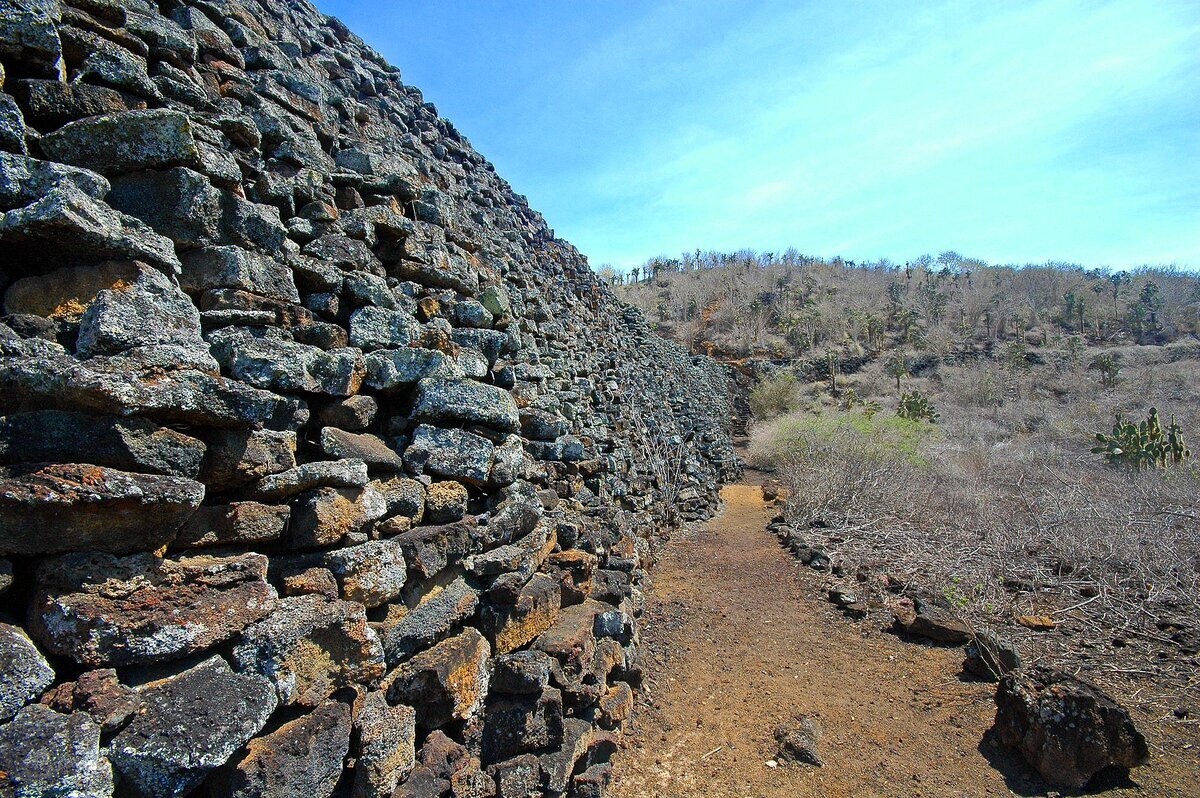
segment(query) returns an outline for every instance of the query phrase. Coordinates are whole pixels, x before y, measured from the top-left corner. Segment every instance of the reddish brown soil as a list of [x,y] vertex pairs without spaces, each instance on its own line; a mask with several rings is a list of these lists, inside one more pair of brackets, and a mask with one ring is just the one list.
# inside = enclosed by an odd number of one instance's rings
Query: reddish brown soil
[[[619,798],[817,796],[821,797],[1045,795],[1045,785],[1021,762],[984,739],[994,716],[993,685],[960,680],[961,649],[930,647],[906,642],[876,627],[848,621],[820,597],[820,576],[797,565],[764,528],[773,512],[763,501],[757,484],[727,485],[723,512],[705,526],[679,533],[661,552],[643,628],[648,679],[615,764],[613,795]],[[1161,756],[1106,793],[1111,796],[1200,796],[1200,765]],[[817,747],[825,766],[767,765],[776,758],[775,729],[801,713],[817,719],[824,731]]]

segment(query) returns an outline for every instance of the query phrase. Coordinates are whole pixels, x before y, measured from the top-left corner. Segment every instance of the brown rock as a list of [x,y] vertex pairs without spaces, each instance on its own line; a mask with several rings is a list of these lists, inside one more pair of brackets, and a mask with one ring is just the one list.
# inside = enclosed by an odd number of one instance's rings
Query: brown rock
[[234,648],[233,657],[239,671],[261,673],[273,681],[281,704],[317,705],[339,688],[355,684],[366,684],[383,675],[385,669],[382,649],[374,631],[367,626],[365,610],[361,604],[343,601],[332,601],[318,595],[306,595],[281,599],[275,612],[244,631],[240,643]]
[[369,486],[364,488],[340,488],[324,487],[302,493],[293,503],[292,519],[285,541],[292,549],[332,546],[349,534],[361,531],[382,516],[386,507],[378,491]]
[[315,567],[306,569],[298,573],[283,576],[283,593],[288,596],[295,596],[315,594],[331,599],[337,599],[339,595],[338,585],[333,573],[326,568]]
[[169,542],[204,498],[204,485],[186,478],[128,473],[109,468],[79,464],[12,467],[8,478],[0,478],[0,554],[52,554],[67,551],[94,549],[119,553],[154,550]]
[[387,676],[389,702],[409,704],[416,709],[418,726],[423,729],[434,729],[456,720],[469,720],[481,709],[488,690],[490,648],[486,640],[475,629],[467,627],[461,634],[443,641],[403,663]]
[[252,544],[278,540],[286,529],[291,515],[291,508],[285,505],[268,505],[250,501],[219,505],[202,506],[188,519],[172,544],[173,548],[191,548],[235,544]]
[[245,747],[245,752],[237,762],[229,765],[211,781],[220,794],[232,798],[328,798],[333,792],[342,774],[345,757],[349,749],[351,726],[351,711],[348,705],[335,701],[326,701],[308,714],[284,724],[270,734],[250,740]]
[[41,698],[41,702],[64,714],[80,711],[88,714],[104,733],[110,734],[119,730],[140,705],[140,698],[134,690],[119,683],[115,669],[101,669],[86,672],[80,675],[76,681],[61,684]]
[[131,284],[139,275],[139,265],[132,261],[110,261],[93,266],[66,267],[41,275],[26,277],[12,283],[4,293],[4,309],[7,314],[31,314],[48,318],[59,318],[77,322],[100,291]]
[[615,682],[599,700],[597,721],[601,728],[608,729],[614,729],[620,726],[629,716],[632,711],[634,702],[634,694],[629,685],[623,682]]
[[429,487],[425,504],[425,515],[428,520],[437,523],[447,523],[461,520],[465,514],[469,496],[467,490],[461,483],[454,481],[443,481],[434,483]]
[[390,798],[398,783],[413,769],[415,762],[416,715],[412,708],[404,705],[389,706],[383,692],[374,692],[367,695],[355,723],[359,741],[352,798]]
[[207,454],[200,478],[213,490],[228,490],[248,484],[269,475],[286,471],[295,467],[296,436],[294,432],[276,432],[268,430],[213,430],[206,433]]
[[560,585],[556,580],[544,574],[535,574],[521,589],[516,602],[512,606],[498,605],[489,606],[482,614],[482,626],[498,655],[516,650],[537,637],[550,628],[558,617],[561,598]]
[[142,664],[170,660],[200,652],[228,638],[274,610],[277,594],[265,581],[267,558],[257,553],[225,558],[201,556],[168,561],[146,553],[123,557],[100,553],[66,555],[44,561],[37,571],[38,586],[30,605],[29,630],[48,650],[89,666]]

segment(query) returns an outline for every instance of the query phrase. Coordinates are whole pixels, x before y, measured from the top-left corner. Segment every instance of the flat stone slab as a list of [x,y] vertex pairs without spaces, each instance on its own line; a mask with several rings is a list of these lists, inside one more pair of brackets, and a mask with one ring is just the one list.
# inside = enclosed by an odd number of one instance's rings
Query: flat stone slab
[[262,728],[278,702],[269,680],[259,675],[234,673],[222,658],[215,656],[186,671],[144,686],[139,690],[142,704],[130,723],[110,742],[109,755],[122,778],[143,795],[167,798],[184,795],[200,783],[211,770],[223,764]]
[[0,554],[47,554],[90,549],[119,553],[157,549],[174,539],[175,533],[202,502],[205,485],[187,478],[131,473],[93,465],[58,464],[38,467],[14,467],[7,478],[0,480]]
[[266,583],[267,557],[255,553],[225,558],[200,556],[167,561],[146,553],[123,557],[100,553],[81,553],[45,560],[38,569],[38,586],[29,608],[30,631],[49,651],[91,667],[144,664],[165,661],[197,653],[227,639],[272,611],[276,604],[276,590]]

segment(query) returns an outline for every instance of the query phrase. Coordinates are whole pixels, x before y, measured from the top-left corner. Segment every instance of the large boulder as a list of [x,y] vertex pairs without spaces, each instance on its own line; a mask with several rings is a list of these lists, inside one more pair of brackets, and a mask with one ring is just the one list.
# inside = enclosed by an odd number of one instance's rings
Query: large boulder
[[515,401],[510,393],[498,387],[466,379],[457,380],[426,378],[418,383],[412,414],[414,420],[449,426],[464,423],[477,423],[504,431],[516,431],[520,429],[519,412]]
[[1001,679],[996,696],[997,709],[994,730],[1000,742],[1017,750],[1051,785],[1081,789],[1101,770],[1112,767],[1128,770],[1146,762],[1149,753],[1146,740],[1134,725],[1128,711],[1099,689],[1063,672],[1039,665],[1009,673]]
[[38,796],[72,798],[111,798],[114,786],[112,765],[100,752],[100,728],[84,713],[60,714],[44,706],[35,704],[23,708],[10,723],[0,726],[0,788],[0,794],[22,798]]
[[385,669],[383,653],[374,631],[368,627],[364,608],[361,604],[330,599],[314,594],[281,599],[274,614],[245,630],[233,653],[234,661],[240,671],[265,675],[274,685],[279,701],[286,705],[316,706],[341,687],[368,683],[382,675]]
[[43,153],[52,160],[90,169],[103,174],[113,175],[146,169],[157,169],[175,166],[199,166],[200,155],[187,115],[179,111],[165,109],[135,110],[87,118],[72,122],[41,138],[40,145]]
[[171,798],[188,793],[204,779],[212,769],[222,765],[263,727],[276,706],[276,697],[269,681],[260,675],[234,673],[222,658],[214,656],[190,669],[140,688],[141,707],[132,720],[110,743],[109,755],[122,780],[135,794],[144,798]]
[[64,464],[57,465],[12,467],[7,478],[0,479],[0,554],[47,554],[92,549],[117,553],[154,550],[171,541],[177,531],[203,500],[205,486],[193,480],[177,477],[137,474],[92,465]]
[[166,561],[146,552],[125,557],[99,553],[78,553],[45,560],[37,570],[38,585],[29,610],[30,631],[48,650],[88,666],[145,664],[178,658],[203,651],[229,638],[274,610],[276,593],[265,581],[268,558],[254,553],[231,557],[193,557]]

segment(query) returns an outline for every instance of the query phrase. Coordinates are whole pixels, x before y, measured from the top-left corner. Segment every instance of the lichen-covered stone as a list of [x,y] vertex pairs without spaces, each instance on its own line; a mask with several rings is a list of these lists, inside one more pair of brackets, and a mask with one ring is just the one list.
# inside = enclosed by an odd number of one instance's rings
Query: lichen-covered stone
[[390,798],[401,780],[411,771],[415,763],[416,714],[412,708],[404,705],[389,705],[383,692],[372,692],[367,695],[355,723],[359,739],[354,781],[351,794],[353,798]]
[[146,169],[157,169],[175,166],[199,166],[200,156],[188,117],[184,113],[169,109],[123,111],[115,114],[91,117],[70,123],[41,138],[40,145],[43,153],[51,159],[110,175]]
[[124,784],[142,797],[167,798],[184,795],[200,783],[211,770],[223,764],[245,743],[263,727],[276,705],[276,697],[269,681],[258,675],[233,673],[224,659],[215,656],[181,673],[146,685],[139,689],[141,707],[132,720],[110,743],[109,755]]
[[0,416],[0,463],[39,463],[81,459],[92,464],[120,469],[197,479],[206,450],[204,443],[192,437],[139,418],[123,418],[109,415],[101,416],[51,410]]
[[453,380],[426,378],[418,383],[412,414],[414,419],[435,424],[478,423],[501,430],[514,431],[519,430],[519,412],[511,394],[499,388],[470,380]]
[[0,480],[0,554],[47,554],[90,549],[119,553],[156,549],[169,541],[204,498],[204,486],[196,481],[177,477],[135,474],[95,465],[13,466],[9,477]]
[[201,337],[199,312],[186,296],[158,270],[142,267],[132,282],[119,284],[99,292],[81,318],[77,350],[78,356],[82,358],[120,353],[137,346],[157,344],[171,344],[201,350],[207,354],[208,347]]
[[200,293],[206,290],[222,288],[245,290],[267,298],[283,302],[298,303],[300,299],[291,268],[273,258],[241,248],[229,246],[210,246],[188,252],[182,256],[181,288],[190,293]]
[[37,698],[55,679],[55,672],[22,629],[0,622],[0,672],[5,676],[0,682],[0,723],[8,721],[25,705]]
[[451,480],[446,480],[431,484],[428,489],[425,502],[425,513],[428,520],[437,523],[448,523],[462,519],[466,512],[469,495],[466,488],[459,482]]
[[324,350],[317,347],[281,340],[245,338],[232,344],[225,361],[232,375],[238,379],[256,387],[281,392],[297,392],[327,394],[334,396],[350,396],[358,391],[365,375],[362,353],[358,349],[348,348]]
[[203,505],[193,514],[179,531],[171,546],[175,548],[193,548],[224,545],[249,545],[267,543],[279,540],[287,528],[291,515],[291,508],[286,505],[269,505],[251,501],[240,501],[222,505]]
[[73,798],[111,798],[114,786],[112,765],[100,752],[100,728],[84,713],[60,714],[42,705],[30,705],[21,710],[11,722],[0,727],[0,790],[16,798],[28,796],[69,796]]
[[169,272],[179,271],[180,265],[170,241],[136,218],[121,213],[87,193],[74,183],[62,181],[40,196],[30,199],[21,207],[14,207],[0,216],[0,241],[12,262],[25,264],[43,271],[77,262],[82,251],[95,261],[120,260],[141,260]]
[[411,705],[416,710],[418,728],[434,729],[456,720],[467,720],[481,710],[488,689],[490,648],[486,640],[474,629],[468,628],[458,635],[443,641],[403,663],[386,677],[389,702]]
[[378,631],[388,664],[394,664],[444,638],[455,626],[474,615],[479,603],[479,591],[471,586],[461,577],[443,587],[437,587],[428,592],[417,605],[379,624]]
[[536,574],[522,587],[515,603],[510,605],[500,604],[489,605],[481,615],[482,626],[497,653],[506,653],[517,649],[533,640],[551,627],[557,619],[561,602],[561,591],[557,581],[543,574]]
[[349,337],[351,344],[365,351],[376,350],[389,350],[408,346],[417,335],[418,324],[411,315],[402,311],[390,310],[381,307],[365,306],[354,311],[349,318]]
[[417,347],[399,349],[381,349],[368,353],[365,357],[366,376],[364,384],[373,389],[388,392],[406,388],[425,378],[449,379],[463,377],[462,370],[453,358],[440,351]]
[[1102,769],[1113,767],[1127,770],[1145,764],[1149,754],[1147,743],[1124,708],[1100,690],[1067,674],[1042,665],[1010,673],[1002,678],[996,696],[995,731],[1000,742],[1017,750],[1051,785],[1081,789]]
[[245,630],[233,653],[235,663],[240,671],[265,675],[273,684],[280,703],[287,705],[315,706],[341,687],[359,683],[368,683],[384,674],[383,652],[374,631],[368,627],[364,607],[357,603],[330,599],[317,595],[306,595],[281,599],[275,613]]
[[342,774],[344,759],[349,749],[351,729],[351,708],[345,704],[335,701],[326,701],[306,715],[288,722],[269,734],[251,740],[242,755],[211,780],[215,791],[232,798],[330,798]]
[[88,666],[144,664],[174,659],[196,653],[229,638],[274,610],[277,594],[266,582],[267,558],[261,555],[247,554],[236,557],[193,557],[166,561],[148,553],[122,557],[97,553],[78,553],[47,560],[38,569],[38,587],[28,611],[31,631],[47,650]]
[[284,540],[291,549],[313,548],[332,545],[349,535],[362,533],[383,515],[386,510],[386,505],[381,495],[371,485],[361,488],[318,488],[301,494],[292,504],[292,518]]
[[406,565],[401,546],[393,540],[379,540],[335,550],[320,557],[320,563],[334,574],[338,581],[343,599],[360,603],[369,609],[396,599],[400,594],[406,579]]
[[414,431],[412,441],[404,451],[404,463],[412,473],[427,473],[477,484],[486,482],[491,472],[495,451],[494,443],[483,437],[460,429],[444,429],[423,424]]

